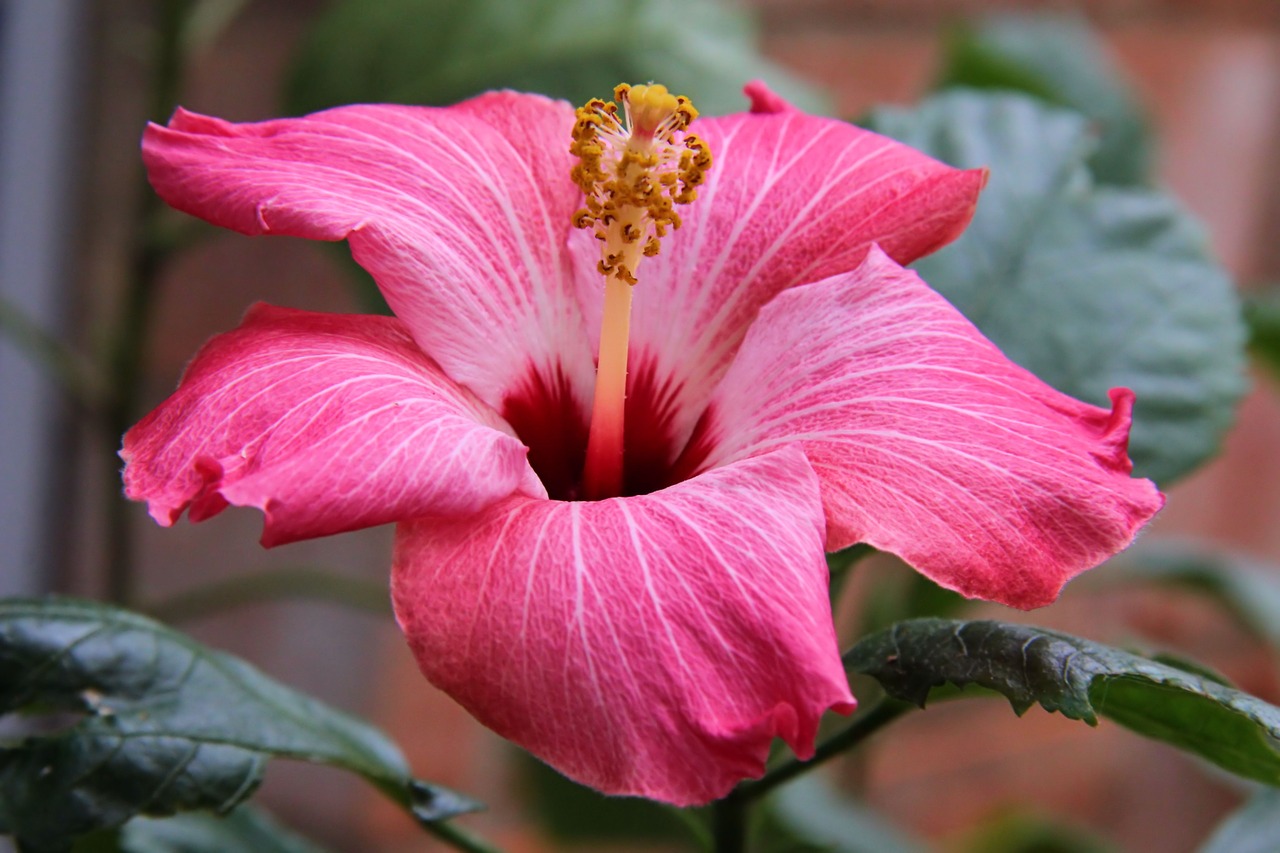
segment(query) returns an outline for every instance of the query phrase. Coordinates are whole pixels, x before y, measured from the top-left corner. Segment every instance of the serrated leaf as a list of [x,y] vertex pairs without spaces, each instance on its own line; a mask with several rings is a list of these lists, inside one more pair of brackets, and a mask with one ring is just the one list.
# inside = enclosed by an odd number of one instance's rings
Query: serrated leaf
[[205,812],[191,812],[164,819],[135,818],[122,827],[119,834],[118,847],[121,853],[228,853],[232,851],[251,851],[255,853],[322,853],[323,848],[284,826],[265,812],[243,804],[224,817]]
[[1245,556],[1187,542],[1179,543],[1148,541],[1143,540],[1110,563],[1104,577],[1107,581],[1130,582],[1154,582],[1181,586],[1209,595],[1233,614],[1246,628],[1280,649],[1280,580],[1276,567]]
[[1095,176],[1101,183],[1146,184],[1151,176],[1152,146],[1147,117],[1099,38],[1080,17],[1009,15],[991,18],[955,32],[949,42],[938,86],[1019,91],[1075,111],[1086,117],[1098,143],[1088,162]]
[[927,849],[924,843],[907,835],[865,804],[837,792],[818,775],[810,774],[798,778],[779,788],[767,801],[767,819],[763,835],[765,849],[776,849],[796,853],[819,851],[823,853],[922,853]]
[[52,734],[37,735],[0,749],[0,823],[31,848],[58,848],[84,832],[120,824],[138,814],[165,815],[193,809],[230,810],[254,792],[269,758],[284,757],[328,764],[360,774],[406,808],[437,820],[477,808],[477,804],[453,792],[412,780],[402,754],[382,733],[362,722],[277,683],[243,661],[205,647],[151,619],[101,604],[67,599],[0,601],[0,713],[63,711],[80,715],[74,726]]
[[757,54],[752,21],[741,12],[717,0],[385,0],[337,0],[316,21],[294,63],[287,98],[287,109],[298,114],[344,103],[385,102],[444,105],[490,89],[506,88],[543,93],[582,104],[591,97],[609,97],[617,83],[654,80],[691,97],[700,111],[712,115],[740,110],[746,105],[740,90],[747,81],[760,76],[791,101],[815,111],[824,105],[815,92]]
[[847,668],[876,678],[890,695],[923,706],[933,688],[949,683],[962,687],[976,685],[1004,694],[1019,715],[1034,704],[1093,725],[1100,714],[1142,735],[1174,744],[1240,776],[1280,786],[1280,708],[1201,676],[1121,650],[1043,628],[997,622],[923,619],[903,622],[862,640],[844,656]]
[[1022,96],[955,91],[931,98],[915,111],[882,109],[870,116],[870,126],[958,167],[990,167],[990,181],[980,200],[973,223],[956,243],[917,263],[921,276],[951,301],[1011,358],[1063,392],[1098,405],[1108,405],[1107,390],[1117,386],[1133,388],[1137,398],[1130,448],[1136,473],[1165,484],[1190,471],[1215,453],[1245,389],[1244,333],[1238,300],[1226,271],[1210,257],[1203,231],[1171,197],[1157,191],[1094,186],[1084,162],[1091,145],[1085,118]]
[[1261,789],[1241,808],[1220,825],[1198,853],[1274,853],[1280,840],[1280,792],[1275,789]]

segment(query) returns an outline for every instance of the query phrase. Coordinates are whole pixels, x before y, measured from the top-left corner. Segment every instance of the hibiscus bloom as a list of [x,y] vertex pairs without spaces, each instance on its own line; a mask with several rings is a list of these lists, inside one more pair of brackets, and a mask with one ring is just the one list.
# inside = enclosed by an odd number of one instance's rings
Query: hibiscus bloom
[[[354,258],[374,276],[396,317],[337,315],[255,306],[238,329],[212,339],[189,366],[177,391],[124,437],[126,491],[166,526],[187,510],[196,522],[234,504],[264,512],[264,546],[397,521],[392,586],[396,615],[425,675],[489,726],[576,779],[604,791],[693,805],[724,795],[739,779],[760,774],[775,735],[808,758],[822,713],[854,709],[832,627],[824,554],[860,541],[897,555],[946,588],[1023,608],[1050,603],[1068,579],[1126,546],[1163,500],[1151,482],[1131,478],[1126,448],[1133,394],[1114,390],[1110,412],[1063,396],[1010,362],[949,304],[901,266],[955,238],[970,218],[985,173],[952,169],[904,146],[845,123],[804,115],[753,83],[751,112],[687,124],[694,112],[652,93],[626,128],[599,103],[584,113],[543,97],[499,91],[447,108],[354,105],[296,119],[237,125],[183,111],[145,133],[143,152],[153,186],[173,206],[239,232],[349,241]],[[623,355],[626,393],[594,391],[600,338],[608,286],[635,292]],[[600,180],[649,169],[634,198],[655,205],[616,228]],[[604,468],[585,476],[593,400],[612,394],[619,429],[600,440]],[[640,167],[617,165],[635,139],[649,146]]]

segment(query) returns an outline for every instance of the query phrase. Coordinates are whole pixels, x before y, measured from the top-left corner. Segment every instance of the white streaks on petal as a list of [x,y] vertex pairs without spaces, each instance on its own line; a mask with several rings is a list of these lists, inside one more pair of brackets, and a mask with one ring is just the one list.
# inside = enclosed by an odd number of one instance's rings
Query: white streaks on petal
[[[784,737],[799,754],[810,754],[818,717],[829,707],[851,708],[830,618],[816,481],[801,453],[787,449],[730,466],[648,496],[570,503],[513,498],[470,520],[421,520],[400,526],[392,586],[398,617],[426,675],[499,733],[516,741],[572,777],[610,793],[636,794],[688,805],[723,795],[739,778],[760,774],[773,735]],[[505,570],[490,569],[491,542],[500,534],[504,540]],[[448,574],[430,569],[448,559]],[[469,637],[460,653],[459,632]]]

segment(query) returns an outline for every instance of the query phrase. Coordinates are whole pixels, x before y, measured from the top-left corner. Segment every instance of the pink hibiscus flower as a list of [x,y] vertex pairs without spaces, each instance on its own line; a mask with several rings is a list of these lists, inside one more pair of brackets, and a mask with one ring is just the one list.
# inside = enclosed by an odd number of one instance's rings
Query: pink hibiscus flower
[[[238,125],[181,111],[144,135],[144,156],[154,188],[175,207],[240,232],[349,241],[354,257],[374,276],[396,317],[329,315],[257,305],[238,329],[211,340],[188,368],[177,391],[124,437],[125,490],[169,526],[187,509],[196,522],[233,505],[262,509],[266,546],[397,521],[392,589],[397,617],[424,673],[486,724],[576,779],[604,791],[693,805],[722,796],[741,778],[759,775],[775,735],[807,758],[823,711],[854,708],[832,628],[824,553],[861,541],[896,554],[948,589],[1024,608],[1050,603],[1068,579],[1124,547],[1163,501],[1151,482],[1131,478],[1126,446],[1133,394],[1114,390],[1111,412],[1063,396],[1010,362],[943,299],[901,266],[955,238],[969,219],[985,174],[951,169],[904,146],[844,123],[803,115],[753,83],[751,113],[697,120],[696,143],[684,129],[693,113],[651,93],[627,132],[598,105],[583,113],[539,96],[496,92],[447,108],[354,105],[301,118]],[[621,349],[627,393],[592,424],[597,349]],[[629,345],[601,332],[608,286],[629,292],[636,275]],[[632,186],[645,215],[610,210],[602,169],[653,178]],[[645,157],[617,164],[634,139]]]

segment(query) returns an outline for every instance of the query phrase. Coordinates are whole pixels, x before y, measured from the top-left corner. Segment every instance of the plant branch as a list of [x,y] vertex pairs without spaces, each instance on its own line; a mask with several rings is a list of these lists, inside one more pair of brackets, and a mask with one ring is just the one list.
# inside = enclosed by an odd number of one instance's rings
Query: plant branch
[[749,799],[742,794],[743,786],[740,786],[728,795],[712,804],[712,834],[714,842],[713,853],[743,853],[746,849],[748,809]]
[[733,794],[747,801],[758,799],[779,786],[860,744],[870,736],[914,707],[908,703],[886,698],[865,712],[857,716],[847,728],[820,744],[811,759],[804,761],[793,759],[771,770],[758,780],[741,784]]

